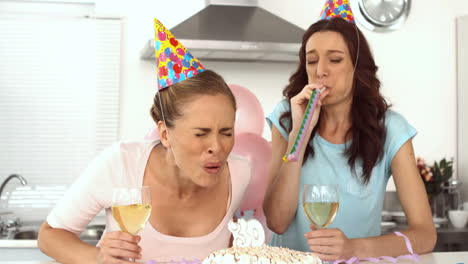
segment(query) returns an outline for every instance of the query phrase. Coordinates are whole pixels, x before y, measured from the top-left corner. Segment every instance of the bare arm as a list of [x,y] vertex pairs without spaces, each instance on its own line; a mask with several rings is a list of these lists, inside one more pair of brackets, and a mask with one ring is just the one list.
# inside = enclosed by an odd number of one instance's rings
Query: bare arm
[[284,139],[278,130],[273,125],[272,132],[272,159],[269,173],[268,184],[268,188],[265,197],[263,206],[268,226],[273,232],[280,234],[284,233],[293,219],[297,209],[300,178],[300,173],[304,149],[299,157],[301,158],[296,162],[283,163],[282,157],[291,146],[291,139],[289,144]]
[[313,90],[323,87],[320,85],[313,84],[306,85],[300,93],[291,99],[292,124],[292,128],[287,142],[276,127],[272,125],[272,158],[268,178],[268,187],[265,196],[263,207],[269,228],[276,233],[281,234],[285,232],[293,219],[297,209],[300,179],[301,170],[305,151],[305,147],[310,138],[311,133],[317,122],[320,111],[321,101],[327,96],[328,91],[322,92],[320,99],[313,116],[309,128],[305,131],[306,135],[304,139],[304,142],[298,152],[298,160],[294,162],[283,163],[282,157],[292,148],[302,120],[306,106]]
[[127,233],[119,231],[106,233],[103,237],[99,248],[88,244],[82,241],[74,234],[63,229],[53,228],[45,221],[40,230],[38,240],[38,245],[41,251],[61,263],[66,264],[89,264],[99,263],[106,264],[133,264],[134,262],[127,261],[122,258],[141,258],[141,249],[137,244],[140,240],[140,236],[133,236]]
[[45,221],[40,228],[38,240],[38,245],[41,251],[47,255],[62,263],[96,263],[97,257],[99,249],[82,241],[74,234],[63,229],[53,228]]
[[[427,253],[432,251],[436,241],[436,232],[434,227],[426,193],[416,166],[411,140],[408,140],[398,151],[392,161],[392,169],[394,178],[401,203],[407,217],[409,225],[407,229],[400,231],[410,239],[414,252],[420,254]],[[366,238],[348,239],[340,229],[321,229],[306,233],[305,236],[310,249],[318,254],[324,260],[328,260],[347,259],[353,256],[362,259],[367,257],[394,256],[409,254],[403,238],[392,234]]]
[[[435,245],[437,235],[434,226],[426,192],[418,171],[416,165],[412,141],[408,140],[400,149],[395,156],[392,162],[392,168],[394,180],[401,204],[408,220],[408,228],[402,231],[411,241],[415,253],[421,254],[431,252]],[[396,256],[408,253],[403,238],[392,234],[383,236],[355,240],[357,256],[374,256],[389,255]]]

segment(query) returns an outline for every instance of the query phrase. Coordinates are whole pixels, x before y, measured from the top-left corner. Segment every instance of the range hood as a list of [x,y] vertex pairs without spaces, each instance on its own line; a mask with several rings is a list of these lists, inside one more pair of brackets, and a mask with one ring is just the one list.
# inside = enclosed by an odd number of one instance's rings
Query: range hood
[[[305,31],[299,27],[259,7],[257,0],[206,0],[206,7],[191,17],[170,29],[174,36],[196,57],[206,60],[264,61],[273,61],[294,62],[298,61],[298,52],[300,48],[302,37]],[[141,52],[141,59],[154,59],[154,40],[150,39]]]

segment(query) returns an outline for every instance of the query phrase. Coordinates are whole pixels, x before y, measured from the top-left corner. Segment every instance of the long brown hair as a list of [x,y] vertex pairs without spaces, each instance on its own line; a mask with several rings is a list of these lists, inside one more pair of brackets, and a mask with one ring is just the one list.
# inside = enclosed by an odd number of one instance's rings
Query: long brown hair
[[[298,94],[308,82],[306,67],[306,54],[305,47],[307,42],[312,35],[317,32],[321,32],[330,31],[338,33],[342,36],[350,53],[351,60],[355,63],[358,58],[354,75],[352,93],[353,98],[351,109],[352,127],[346,132],[346,139],[350,133],[352,137],[352,143],[346,147],[346,154],[351,171],[355,172],[355,165],[358,160],[362,160],[363,172],[362,179],[364,183],[368,183],[374,166],[382,158],[386,132],[384,123],[385,119],[385,113],[390,106],[383,97],[380,92],[380,82],[376,75],[378,68],[375,63],[368,43],[361,31],[353,24],[346,21],[341,18],[333,18],[330,20],[321,20],[311,25],[303,35],[302,45],[299,52],[299,64],[297,70],[293,73],[289,79],[289,83],[283,91],[283,95],[287,98],[289,103],[291,98]],[[289,132],[293,127],[285,124],[291,124],[291,111],[281,114],[280,121],[281,126]],[[308,158],[314,156],[314,150],[311,144],[307,144],[304,161],[304,164]],[[311,142],[317,132],[318,126],[313,129],[310,140]]]
[[[216,95],[221,94],[227,96],[232,105],[233,109],[236,110],[236,100],[231,90],[222,77],[213,71],[211,70],[206,70],[194,76],[172,85],[160,91],[155,95],[152,106],[150,110],[150,114],[155,122],[163,121],[163,113],[166,124],[170,128],[174,126],[174,121],[182,115],[181,110],[183,108],[184,104],[189,102],[198,96],[205,95]],[[164,113],[160,112],[164,108]],[[162,108],[160,103],[162,103]]]

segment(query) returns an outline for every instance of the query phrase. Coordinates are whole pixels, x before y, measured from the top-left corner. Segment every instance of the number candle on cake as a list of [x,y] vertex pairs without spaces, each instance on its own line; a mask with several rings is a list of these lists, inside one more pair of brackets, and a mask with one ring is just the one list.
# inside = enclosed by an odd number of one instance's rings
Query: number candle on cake
[[275,264],[322,264],[321,260],[313,253],[296,251],[285,248],[266,246],[265,244],[265,235],[263,227],[259,221],[255,219],[246,220],[241,218],[236,222],[230,221],[228,227],[233,235],[233,247],[215,251],[203,260],[202,264]]

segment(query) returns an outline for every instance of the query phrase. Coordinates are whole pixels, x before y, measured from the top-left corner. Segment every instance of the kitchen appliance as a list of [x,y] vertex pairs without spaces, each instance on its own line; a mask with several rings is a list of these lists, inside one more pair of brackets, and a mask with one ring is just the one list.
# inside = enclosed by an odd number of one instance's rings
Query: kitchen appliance
[[[169,30],[194,56],[200,59],[246,61],[268,61],[297,62],[303,34],[305,30],[273,14],[258,6],[258,0],[205,0],[206,7],[200,11]],[[142,59],[154,60],[154,39],[149,39],[140,53]]]

